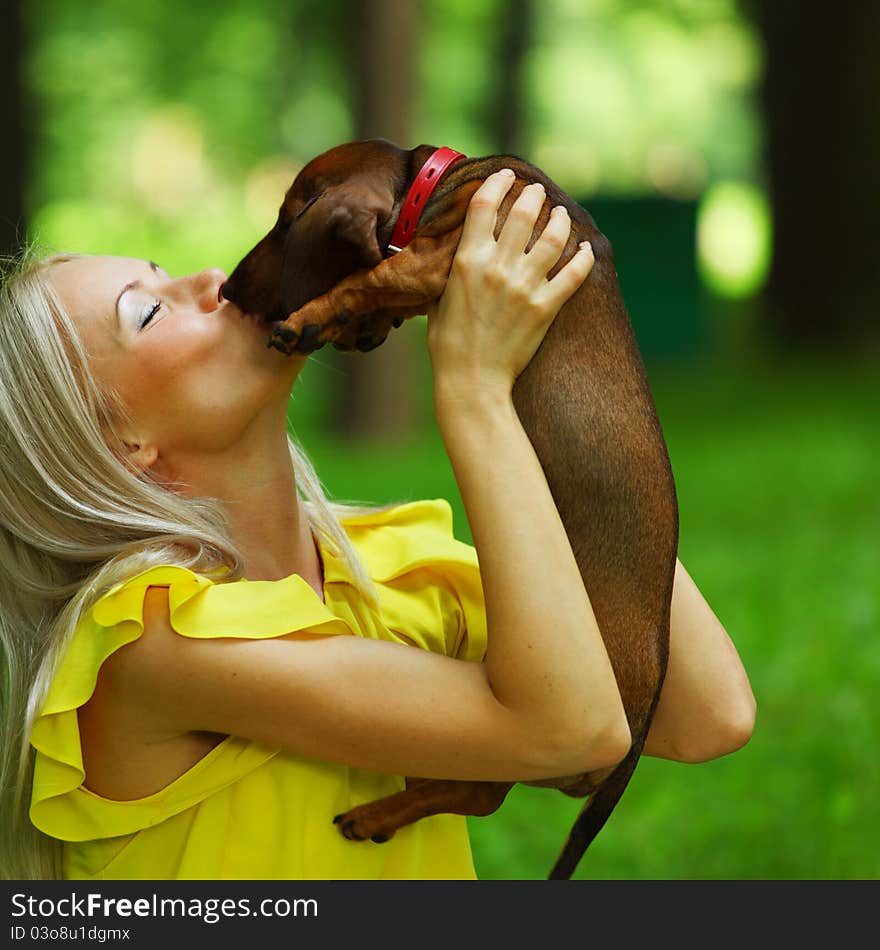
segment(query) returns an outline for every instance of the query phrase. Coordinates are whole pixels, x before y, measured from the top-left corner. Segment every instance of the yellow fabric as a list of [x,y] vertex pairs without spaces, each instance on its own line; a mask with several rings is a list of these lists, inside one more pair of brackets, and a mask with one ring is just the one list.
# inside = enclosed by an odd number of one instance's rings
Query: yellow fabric
[[347,841],[332,823],[333,815],[404,788],[402,777],[368,772],[294,755],[234,736],[227,737],[193,767],[159,792],[135,801],[113,801],[86,790],[76,710],[91,697],[102,662],[116,650],[141,636],[143,599],[148,586],[168,587],[172,628],[183,637],[271,638],[295,631],[359,636],[394,641],[471,661],[483,658],[486,640],[484,605],[475,550],[453,537],[451,507],[443,500],[411,502],[386,511],[345,518],[343,524],[375,583],[381,600],[378,613],[363,602],[344,564],[322,545],[325,604],[298,574],[276,582],[250,581],[218,582],[176,566],[153,568],[122,583],[100,598],[75,631],[30,739],[37,752],[30,815],[38,829],[64,842],[64,875],[71,879],[455,879],[475,877],[464,817],[443,814],[402,829],[386,844]]

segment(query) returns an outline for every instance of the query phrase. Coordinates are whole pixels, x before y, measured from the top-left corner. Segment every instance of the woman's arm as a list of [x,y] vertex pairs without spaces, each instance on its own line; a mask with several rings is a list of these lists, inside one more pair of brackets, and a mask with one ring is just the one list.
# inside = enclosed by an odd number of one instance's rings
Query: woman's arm
[[490,649],[484,664],[470,663],[395,644],[345,636],[258,641],[194,640],[177,636],[169,625],[167,592],[156,588],[147,594],[144,636],[110,660],[118,693],[143,711],[158,742],[193,730],[236,734],[305,755],[378,771],[449,779],[530,780],[602,768],[617,762],[629,749],[630,737],[618,689],[577,565],[539,462],[512,406],[512,383],[537,348],[557,311],[588,275],[593,257],[585,247],[550,281],[546,279],[571,233],[567,213],[556,213],[528,254],[523,252],[544,200],[543,188],[527,188],[514,205],[496,242],[493,236],[497,211],[513,179],[493,174],[474,195],[444,297],[429,315],[428,341],[434,375],[436,416],[461,490],[478,552],[486,599]]
[[644,748],[645,754],[683,762],[702,762],[736,751],[750,739],[754,725],[756,705],[749,681],[733,643],[682,564],[677,560],[672,599],[669,664],[660,699]]
[[[558,259],[571,229],[565,209],[556,209],[542,238],[527,255],[523,252],[546,194],[540,184],[525,187],[514,203],[495,249],[480,236],[493,230],[496,212],[511,182],[496,184],[492,180],[474,196],[441,306],[429,312],[428,341],[434,375],[434,400],[438,424],[460,489],[480,563],[489,632],[486,666],[495,695],[537,721],[548,734],[558,733],[562,746],[619,748],[622,758],[630,739],[616,682],[576,561],[538,459],[516,413],[512,398],[513,382],[535,353],[560,304],[576,286],[571,274],[560,272],[560,286],[545,281],[539,294],[530,293],[530,272],[545,274]],[[570,266],[581,256],[592,265],[592,252],[584,246]],[[581,738],[571,732],[579,722],[585,731]]]

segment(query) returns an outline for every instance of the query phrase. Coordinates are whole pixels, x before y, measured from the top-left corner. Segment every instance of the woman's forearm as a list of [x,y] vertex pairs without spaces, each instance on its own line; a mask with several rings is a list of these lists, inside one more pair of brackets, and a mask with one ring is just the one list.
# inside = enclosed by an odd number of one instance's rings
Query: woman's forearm
[[458,483],[478,555],[485,596],[489,642],[486,665],[491,687],[498,700],[515,715],[531,719],[537,732],[557,734],[560,742],[615,761],[629,749],[630,738],[616,681],[574,556],[539,461],[506,392],[471,387],[465,395],[458,386],[444,391],[442,383],[435,392],[438,422]]

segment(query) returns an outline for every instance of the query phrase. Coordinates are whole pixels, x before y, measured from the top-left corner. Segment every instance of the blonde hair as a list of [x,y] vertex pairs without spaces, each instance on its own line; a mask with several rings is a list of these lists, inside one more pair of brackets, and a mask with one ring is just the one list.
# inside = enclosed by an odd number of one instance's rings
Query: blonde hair
[[[242,558],[229,536],[221,504],[215,499],[190,499],[133,473],[124,462],[115,426],[123,409],[113,393],[102,391],[90,372],[87,355],[70,318],[47,277],[49,267],[80,255],[37,256],[31,249],[5,265],[0,281],[0,879],[45,879],[61,877],[61,843],[37,831],[28,818],[34,755],[29,739],[32,726],[43,705],[53,674],[77,625],[96,600],[113,585],[154,565],[173,564],[230,581],[242,576]],[[314,534],[334,553],[346,561],[363,596],[375,606],[378,596],[338,517],[373,509],[330,502],[312,464],[289,433],[290,452],[298,487]]]

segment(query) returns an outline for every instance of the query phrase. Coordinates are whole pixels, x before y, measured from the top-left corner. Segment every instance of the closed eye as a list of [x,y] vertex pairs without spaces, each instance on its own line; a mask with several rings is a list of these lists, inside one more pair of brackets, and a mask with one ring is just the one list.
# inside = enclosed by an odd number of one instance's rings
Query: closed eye
[[150,322],[161,307],[161,301],[154,300],[143,312],[141,321],[139,325],[139,329],[144,329]]

